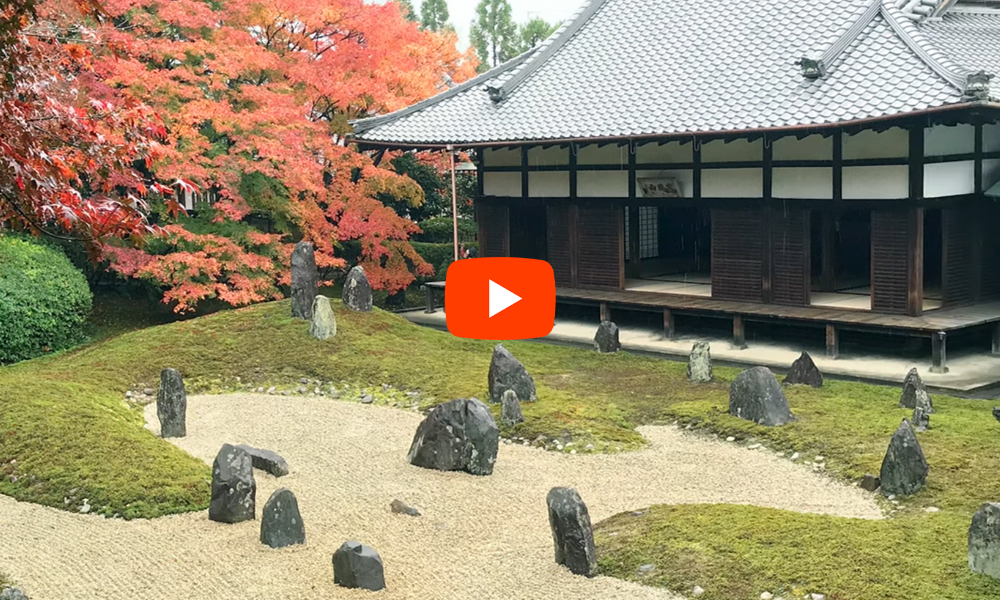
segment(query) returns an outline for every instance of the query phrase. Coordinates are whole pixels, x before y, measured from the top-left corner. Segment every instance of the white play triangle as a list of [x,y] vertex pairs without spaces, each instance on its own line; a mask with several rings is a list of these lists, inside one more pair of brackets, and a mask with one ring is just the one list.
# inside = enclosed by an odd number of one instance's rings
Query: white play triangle
[[489,319],[502,311],[522,300],[522,298],[489,279]]

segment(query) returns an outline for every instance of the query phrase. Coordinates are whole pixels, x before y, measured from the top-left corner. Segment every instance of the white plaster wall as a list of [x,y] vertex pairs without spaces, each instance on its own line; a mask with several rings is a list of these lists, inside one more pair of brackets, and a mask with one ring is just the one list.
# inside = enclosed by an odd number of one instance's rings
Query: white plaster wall
[[908,167],[904,165],[896,166],[879,166],[845,167],[843,175],[843,193],[844,199],[905,199],[909,197],[909,184]]
[[507,197],[522,197],[521,182],[521,173],[513,172],[486,172],[484,175],[484,195],[490,196]]
[[578,171],[577,191],[579,197],[628,197],[628,171],[615,171]]
[[833,167],[815,167],[801,168],[773,168],[772,193],[773,198],[802,199],[833,199]]
[[924,197],[932,198],[975,193],[975,161],[960,161],[925,165],[924,178]]
[[956,126],[947,126],[941,125],[925,128],[924,132],[925,140],[925,156],[945,156],[959,154],[972,154],[975,150],[975,126],[966,124],[961,124]]
[[908,156],[909,142],[909,136],[907,131],[899,127],[880,132],[866,130],[852,136],[843,136],[843,158],[848,159],[893,158],[903,158]]
[[1000,180],[1000,159],[987,159],[983,161],[983,181],[984,189],[979,191],[987,191]]
[[683,144],[679,142],[672,142],[661,145],[653,143],[638,146],[637,151],[637,164],[662,163],[689,163],[693,162],[693,144],[690,142]]
[[506,166],[521,166],[521,152],[520,148],[509,149],[504,148],[500,149],[488,149],[483,153],[485,167]]
[[763,142],[760,138],[752,142],[742,139],[727,142],[723,140],[716,140],[701,144],[701,156],[702,162],[727,162],[750,161],[763,161]]
[[533,147],[529,149],[528,160],[530,166],[569,166],[569,148],[554,147],[542,149],[541,147]]
[[706,169],[702,171],[702,196],[706,198],[752,198],[763,197],[763,169],[753,168],[743,168],[741,169]]
[[816,134],[801,139],[791,136],[781,138],[773,142],[772,156],[774,160],[827,160],[832,161],[833,155],[833,138]]
[[1000,151],[1000,123],[995,124],[987,124],[983,126],[984,150],[986,152],[995,152]]
[[610,144],[600,147],[595,144],[584,146],[578,148],[577,163],[581,165],[614,165],[619,166],[623,169],[627,169],[629,147],[624,145],[620,147],[616,144]]
[[[636,175],[637,179],[642,178],[676,178],[680,184],[682,197],[687,198],[693,198],[694,183],[693,170],[648,170],[646,171],[637,171]],[[641,188],[637,183],[636,189],[638,197],[643,197]]]
[[570,192],[570,176],[569,172],[529,172],[529,197],[568,197]]

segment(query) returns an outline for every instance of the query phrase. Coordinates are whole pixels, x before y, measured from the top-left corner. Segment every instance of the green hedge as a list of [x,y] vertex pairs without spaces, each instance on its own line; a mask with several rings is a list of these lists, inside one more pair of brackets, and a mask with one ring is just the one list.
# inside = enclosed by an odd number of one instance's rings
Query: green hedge
[[[451,217],[435,217],[418,223],[423,232],[413,237],[416,241],[428,243],[447,244],[453,244],[453,223]],[[469,219],[459,218],[459,241],[467,245],[477,239],[477,226],[475,222]]]
[[0,331],[0,364],[9,363],[33,358],[48,352],[67,348],[84,341],[84,326],[92,306],[92,296],[84,275],[72,265],[68,258],[60,251],[33,241],[10,235],[0,235]]

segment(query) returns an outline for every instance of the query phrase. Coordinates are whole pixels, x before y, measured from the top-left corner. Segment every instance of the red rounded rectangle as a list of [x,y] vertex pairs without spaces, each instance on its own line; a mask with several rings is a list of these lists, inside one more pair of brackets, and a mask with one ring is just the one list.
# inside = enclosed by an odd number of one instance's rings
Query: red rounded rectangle
[[552,267],[546,261],[518,258],[481,258],[457,261],[448,267],[445,291],[445,310],[448,330],[457,337],[490,340],[512,340],[546,337],[553,329],[555,313],[555,282]]

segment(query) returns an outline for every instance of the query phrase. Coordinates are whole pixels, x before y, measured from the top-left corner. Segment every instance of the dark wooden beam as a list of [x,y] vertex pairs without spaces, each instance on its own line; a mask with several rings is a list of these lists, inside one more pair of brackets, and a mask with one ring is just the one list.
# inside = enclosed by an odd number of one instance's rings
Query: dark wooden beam
[[762,287],[763,299],[765,303],[774,303],[773,278],[773,259],[774,255],[772,234],[773,208],[772,204],[773,192],[773,145],[765,135],[763,143],[763,195],[762,204],[763,216],[762,221],[764,227],[762,233],[764,238],[762,246]]
[[702,162],[701,141],[697,137],[694,141],[692,150],[693,164],[692,168],[693,178],[693,189],[692,194],[694,199],[702,199],[702,173],[701,162]]
[[982,123],[975,126],[975,131],[974,135],[975,139],[974,158],[975,163],[974,167],[975,193],[980,194],[987,190],[984,189],[983,171],[984,151],[984,132]]
[[635,200],[637,197],[637,184],[636,180],[637,172],[637,147],[630,143],[627,147],[628,151],[628,196],[630,200]]
[[992,344],[991,355],[996,357],[1000,357],[1000,322],[997,322],[992,325]]
[[932,360],[931,373],[943,374],[948,372],[947,361],[947,351],[946,347],[947,335],[945,332],[938,332],[931,335],[932,349]]
[[835,325],[831,324],[826,324],[826,356],[834,360],[839,359],[839,332]]
[[578,161],[577,152],[579,147],[575,144],[571,144],[569,148],[569,197],[574,199],[578,197]]
[[521,194],[523,198],[527,198],[530,196],[529,185],[529,146],[521,146]]
[[747,348],[745,333],[745,322],[742,315],[733,315],[733,343],[734,348],[742,350]]
[[668,308],[663,308],[663,340],[673,340],[676,332],[675,327],[675,319],[672,310]]
[[628,221],[629,225],[628,229],[629,235],[627,240],[625,241],[629,250],[629,259],[626,264],[626,277],[635,279],[639,278],[641,274],[641,262],[639,206],[633,203],[628,205]]
[[568,239],[569,237],[570,271],[570,279],[572,287],[579,287],[579,281],[580,250],[579,243],[579,205],[575,203],[569,206]]
[[907,316],[919,316],[923,315],[924,269],[924,208],[913,208],[909,210],[907,261],[908,268],[907,285]]
[[843,200],[843,132],[839,130],[833,136],[832,142],[833,146],[833,199],[836,204]]
[[836,289],[837,251],[836,212],[831,208],[821,210],[821,251],[822,255],[821,290],[825,292],[832,292]]

